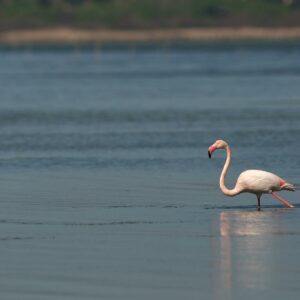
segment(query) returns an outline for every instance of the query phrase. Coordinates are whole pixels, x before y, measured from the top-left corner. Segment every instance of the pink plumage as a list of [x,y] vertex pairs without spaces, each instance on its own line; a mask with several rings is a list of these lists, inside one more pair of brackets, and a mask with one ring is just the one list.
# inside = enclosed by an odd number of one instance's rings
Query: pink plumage
[[225,141],[221,140],[217,140],[213,145],[208,148],[209,158],[215,150],[220,149],[225,149],[227,154],[226,161],[220,177],[220,188],[225,195],[230,196],[235,196],[241,193],[247,192],[255,194],[257,196],[258,204],[258,208],[260,208],[260,199],[262,194],[271,194],[288,207],[294,207],[293,205],[276,194],[275,191],[287,190],[292,191],[296,191],[294,186],[278,176],[272,173],[266,171],[260,170],[247,170],[241,173],[237,180],[235,187],[232,189],[228,189],[225,184],[225,177],[230,164],[231,158],[231,150],[229,146]]

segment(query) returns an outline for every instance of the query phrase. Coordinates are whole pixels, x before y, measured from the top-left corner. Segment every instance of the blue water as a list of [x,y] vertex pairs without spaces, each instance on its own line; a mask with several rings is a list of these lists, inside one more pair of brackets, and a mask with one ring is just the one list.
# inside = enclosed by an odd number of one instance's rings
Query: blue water
[[262,197],[262,211],[257,212],[255,196],[244,194],[231,199],[222,195],[218,186],[218,179],[226,154],[217,151],[211,161],[207,157],[207,149],[217,138],[225,139],[232,147],[233,159],[226,183],[231,187],[240,172],[249,168],[264,169],[275,173],[300,187],[300,42],[284,43],[215,43],[207,44],[92,47],[0,49],[0,187],[1,191],[0,212],[0,294],[3,299],[213,299],[283,299],[296,299],[299,295],[300,256],[299,193],[281,192],[282,196],[295,205],[296,209],[287,209],[269,195]]

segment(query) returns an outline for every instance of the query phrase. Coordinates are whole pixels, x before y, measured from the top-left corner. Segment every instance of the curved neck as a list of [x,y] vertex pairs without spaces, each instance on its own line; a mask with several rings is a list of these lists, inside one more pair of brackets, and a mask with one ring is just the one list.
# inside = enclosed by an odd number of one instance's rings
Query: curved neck
[[229,146],[226,146],[225,150],[226,150],[227,157],[220,177],[220,188],[223,193],[228,196],[234,196],[240,193],[240,191],[238,191],[237,187],[236,187],[232,189],[228,189],[225,185],[225,177],[231,161],[231,150]]

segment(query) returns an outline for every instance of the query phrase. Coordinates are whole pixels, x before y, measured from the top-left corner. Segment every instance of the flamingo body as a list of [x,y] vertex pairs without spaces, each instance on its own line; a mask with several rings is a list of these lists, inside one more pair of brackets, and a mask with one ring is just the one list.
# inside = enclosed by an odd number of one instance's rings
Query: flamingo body
[[284,180],[278,176],[272,173],[266,171],[260,170],[246,170],[240,174],[237,180],[236,186],[240,188],[242,192],[247,192],[257,194],[265,194],[276,191],[285,190],[283,189],[290,190],[294,190],[291,184],[288,183]]
[[221,140],[217,140],[213,145],[208,148],[208,154],[210,159],[213,152],[218,149],[226,149],[227,156],[220,178],[220,188],[223,193],[228,196],[235,196],[241,193],[247,192],[255,194],[257,196],[258,204],[258,208],[260,208],[260,198],[262,194],[271,194],[280,201],[290,208],[294,206],[276,194],[275,191],[287,190],[291,191],[295,191],[295,187],[289,183],[285,180],[274,174],[266,171],[260,170],[247,170],[241,173],[238,178],[235,187],[232,189],[227,188],[225,184],[225,177],[230,164],[231,158],[231,150],[229,146],[225,141]]

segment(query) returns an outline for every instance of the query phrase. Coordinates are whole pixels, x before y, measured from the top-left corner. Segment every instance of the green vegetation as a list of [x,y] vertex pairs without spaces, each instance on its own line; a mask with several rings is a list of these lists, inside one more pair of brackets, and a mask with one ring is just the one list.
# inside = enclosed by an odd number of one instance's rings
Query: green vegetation
[[300,25],[300,0],[0,0],[0,29],[14,28],[56,26],[96,27],[123,28],[184,27],[192,26],[249,25]]

